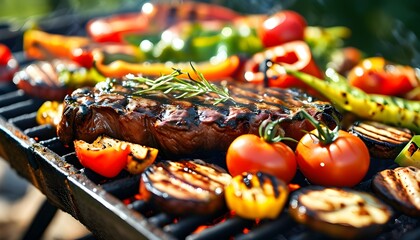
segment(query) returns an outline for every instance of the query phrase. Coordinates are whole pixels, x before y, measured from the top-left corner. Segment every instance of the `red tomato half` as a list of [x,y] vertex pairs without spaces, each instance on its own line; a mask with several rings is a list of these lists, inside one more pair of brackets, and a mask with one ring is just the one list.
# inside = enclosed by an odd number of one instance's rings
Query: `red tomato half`
[[296,40],[304,40],[304,31],[307,25],[306,21],[303,16],[296,12],[289,10],[284,10],[274,14],[266,19],[259,30],[259,35],[265,47],[270,47],[282,44],[288,42]]
[[351,85],[361,89],[367,93],[389,95],[396,95],[394,96],[402,95],[408,92],[418,85],[419,82],[416,78],[416,74],[414,69],[408,66],[403,66],[401,65],[388,63],[384,58],[378,57],[373,57],[365,59],[352,69],[349,73],[348,78]]
[[246,172],[254,173],[258,171],[265,172],[275,176],[286,182],[290,182],[295,175],[297,167],[294,153],[292,149],[282,142],[270,143],[265,141],[256,135],[250,134],[246,134],[238,137],[232,142],[228,149],[226,157],[227,166],[228,170],[232,176],[236,176]]
[[[296,149],[296,159],[300,170],[309,181],[314,184],[326,186],[351,187],[359,183],[365,176],[368,170],[370,162],[370,158],[368,150],[366,146],[361,139],[343,130],[339,130],[338,137],[335,141],[324,146],[320,144],[319,139],[308,133],[303,136],[299,142]],[[313,129],[312,133],[318,136],[318,131]]]

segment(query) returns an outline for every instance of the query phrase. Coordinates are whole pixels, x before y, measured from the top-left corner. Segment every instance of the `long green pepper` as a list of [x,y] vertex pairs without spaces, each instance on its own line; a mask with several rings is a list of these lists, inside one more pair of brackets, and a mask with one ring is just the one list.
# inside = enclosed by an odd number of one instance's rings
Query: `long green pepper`
[[361,90],[350,85],[345,78],[331,69],[327,70],[327,77],[325,81],[308,74],[294,70],[286,69],[287,73],[296,77],[320,93],[343,110],[350,112],[361,118],[366,119],[383,122],[391,125],[408,128],[417,134],[420,134],[420,101],[413,101],[401,98],[374,94],[368,94]]

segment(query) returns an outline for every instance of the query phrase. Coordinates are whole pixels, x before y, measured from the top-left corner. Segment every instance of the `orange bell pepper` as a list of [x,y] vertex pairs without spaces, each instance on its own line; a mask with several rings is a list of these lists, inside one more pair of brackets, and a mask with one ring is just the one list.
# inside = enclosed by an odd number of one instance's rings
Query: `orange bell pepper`
[[308,89],[308,86],[300,81],[295,77],[282,72],[276,71],[276,67],[268,68],[266,73],[259,67],[266,62],[265,61],[270,60],[274,65],[279,64],[285,66],[290,69],[301,71],[319,78],[324,76],[316,64],[312,56],[309,46],[303,41],[297,40],[299,41],[286,42],[288,43],[265,49],[264,51],[254,54],[252,58],[245,63],[244,72],[244,79],[248,82],[257,83],[259,84],[264,82],[265,74],[267,74],[268,86],[285,88],[294,87],[298,87]]
[[89,44],[91,41],[88,37],[74,36],[68,36],[56,34],[53,34],[38,30],[29,30],[24,33],[23,40],[23,48],[25,53],[28,58],[33,59],[42,59],[61,58],[72,59],[72,51],[77,48],[83,47]]

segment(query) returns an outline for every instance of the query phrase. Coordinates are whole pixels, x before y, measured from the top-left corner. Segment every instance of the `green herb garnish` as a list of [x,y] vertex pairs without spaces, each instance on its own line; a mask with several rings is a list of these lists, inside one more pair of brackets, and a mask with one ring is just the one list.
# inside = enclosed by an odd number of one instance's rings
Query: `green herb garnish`
[[178,76],[186,74],[179,69],[175,69],[171,74],[165,75],[155,79],[152,79],[140,76],[128,75],[127,78],[129,80],[135,81],[140,84],[136,86],[141,89],[133,93],[139,95],[152,93],[153,92],[160,91],[166,94],[173,92],[175,98],[189,98],[194,97],[200,95],[206,95],[210,93],[217,94],[218,97],[214,98],[214,105],[229,100],[234,101],[232,97],[229,94],[228,88],[223,86],[219,86],[212,83],[208,82],[202,74],[194,68],[192,64],[191,65],[193,70],[198,79],[192,78],[190,74],[186,73],[189,78],[182,78]]

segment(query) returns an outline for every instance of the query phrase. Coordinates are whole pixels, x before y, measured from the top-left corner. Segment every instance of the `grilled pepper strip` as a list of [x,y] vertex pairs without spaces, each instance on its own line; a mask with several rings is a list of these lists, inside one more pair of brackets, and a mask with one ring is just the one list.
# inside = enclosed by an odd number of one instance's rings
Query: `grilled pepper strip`
[[23,46],[25,53],[28,58],[37,59],[61,58],[72,59],[72,49],[79,48],[88,45],[91,41],[88,37],[74,36],[69,36],[54,34],[49,33],[38,30],[29,30],[24,33],[23,40]]
[[[135,63],[130,63],[125,61],[119,60],[114,61],[108,64],[104,63],[104,56],[101,52],[97,51],[94,54],[95,61],[95,66],[101,74],[107,77],[122,77],[128,74],[141,74],[147,76],[158,76],[171,74],[174,71],[173,68],[179,69],[194,76],[195,74],[189,62],[174,63],[172,66],[166,63],[153,63],[149,62]],[[208,80],[222,80],[231,77],[237,70],[240,64],[240,59],[236,54],[216,63],[213,63],[209,61],[201,62],[195,64],[195,68]]]
[[393,125],[408,128],[417,133],[420,133],[420,101],[412,101],[396,97],[368,94],[361,90],[351,86],[346,82],[338,77],[338,74],[333,72],[333,70],[327,72],[333,80],[325,81],[310,75],[294,70],[286,69],[286,72],[296,77],[323,95],[328,99],[341,108],[346,111],[348,111],[362,118],[379,121]]

